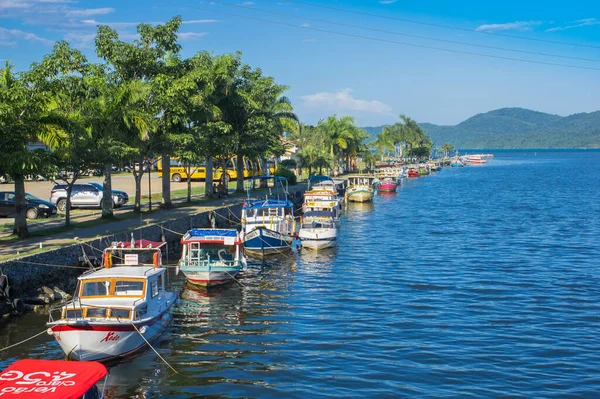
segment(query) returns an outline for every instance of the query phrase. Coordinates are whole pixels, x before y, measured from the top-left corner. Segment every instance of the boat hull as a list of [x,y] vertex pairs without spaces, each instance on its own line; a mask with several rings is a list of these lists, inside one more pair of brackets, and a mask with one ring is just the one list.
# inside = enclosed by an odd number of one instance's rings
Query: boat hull
[[166,310],[156,317],[143,322],[106,323],[58,324],[50,327],[52,333],[69,359],[84,361],[108,361],[132,355],[145,347],[147,343],[157,338],[167,326],[172,318],[173,302]]
[[302,248],[313,249],[318,249],[331,248],[337,246],[337,228],[330,229],[309,229],[305,230],[301,229],[299,233],[299,238],[302,244]]
[[185,270],[182,266],[181,270],[187,278],[188,282],[194,285],[202,287],[210,287],[225,284],[233,280],[239,272],[241,268],[231,268],[231,270],[196,270],[198,271],[190,270]]
[[291,249],[294,237],[289,235],[284,234],[265,228],[259,227],[245,234],[243,241],[244,243],[245,252],[250,255],[259,256],[282,253]]
[[397,190],[397,184],[393,183],[384,183],[378,186],[378,191],[381,192],[396,192]]
[[348,192],[348,201],[355,202],[367,202],[372,201],[373,197],[373,192],[368,190],[357,190],[359,191]]

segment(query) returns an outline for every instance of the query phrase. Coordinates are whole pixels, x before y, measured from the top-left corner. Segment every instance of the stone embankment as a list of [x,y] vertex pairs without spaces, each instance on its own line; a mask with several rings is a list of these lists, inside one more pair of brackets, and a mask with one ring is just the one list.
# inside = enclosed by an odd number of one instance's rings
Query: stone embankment
[[[180,238],[190,228],[210,227],[212,221],[216,227],[235,227],[239,225],[242,205],[238,204],[215,209],[193,215],[184,216],[118,233],[84,241],[77,241],[73,244],[36,254],[13,259],[8,261],[0,262],[0,270],[7,278],[10,285],[11,301],[15,298],[22,298],[27,304],[42,304],[68,297],[75,288],[78,276],[93,265],[98,265],[104,249],[111,246],[113,242],[122,242],[141,239],[156,241],[167,242],[166,260],[177,260],[180,252]],[[0,304],[0,314],[5,314],[8,308]]]

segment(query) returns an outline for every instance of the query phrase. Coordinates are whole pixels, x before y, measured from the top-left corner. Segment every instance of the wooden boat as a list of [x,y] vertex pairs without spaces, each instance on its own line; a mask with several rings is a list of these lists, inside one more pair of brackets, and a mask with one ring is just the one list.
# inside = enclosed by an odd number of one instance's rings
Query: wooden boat
[[419,177],[420,175],[419,171],[418,170],[414,168],[410,168],[408,171],[408,177],[410,178]]
[[304,197],[302,208],[303,213],[314,211],[325,211],[333,213],[335,222],[339,223],[342,211],[342,204],[343,198],[339,198],[338,184],[336,184],[334,180],[326,176],[313,176],[309,181]]
[[322,211],[311,211],[303,214],[299,235],[303,248],[318,249],[328,248],[336,246],[338,233],[332,212]]
[[375,190],[374,186],[375,176],[365,175],[358,175],[356,176],[351,176],[347,177],[348,183],[348,187],[346,192],[347,200],[354,202],[367,202],[372,201],[374,194]]
[[242,242],[236,229],[192,229],[181,238],[182,250],[182,256],[179,262],[178,267],[186,277],[189,283],[203,287],[210,287],[231,282],[246,264],[242,251]]
[[[108,373],[106,367],[98,362],[74,362],[55,360],[22,359],[15,362],[6,369],[0,373],[0,394],[1,398],[30,399],[99,399],[103,398]],[[104,386],[101,391],[96,385],[104,378]]]
[[[166,243],[144,240],[131,241],[133,242],[115,243],[103,252],[103,268],[87,272],[78,278],[78,285],[72,300],[52,308],[49,313],[48,334],[53,335],[67,356],[73,360],[105,361],[126,356],[144,348],[148,342],[158,337],[168,324],[172,317],[172,310],[179,300],[176,294],[165,289],[166,269],[162,268],[162,256],[161,249]],[[60,310],[60,317],[55,320],[53,314]]]
[[[293,203],[287,198],[287,181],[284,177],[276,176],[263,176],[252,178],[248,192],[248,198],[242,207],[242,239],[246,253],[255,256],[262,256],[280,253],[291,250],[295,232],[295,226],[293,214]],[[261,189],[265,195],[261,195]]]
[[399,180],[394,176],[382,176],[379,180],[377,187],[378,192],[396,192],[397,188],[400,184]]

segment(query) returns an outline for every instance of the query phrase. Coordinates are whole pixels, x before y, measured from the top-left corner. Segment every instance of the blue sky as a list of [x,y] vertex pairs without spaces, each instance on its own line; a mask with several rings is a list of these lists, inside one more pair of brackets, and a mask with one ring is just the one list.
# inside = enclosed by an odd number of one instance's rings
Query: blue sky
[[[205,49],[217,54],[242,50],[244,60],[290,87],[288,94],[303,121],[311,124],[333,113],[355,116],[361,126],[396,122],[398,114],[405,114],[420,122],[455,124],[475,114],[498,108],[517,106],[562,115],[600,110],[600,1],[527,1],[505,0],[501,2],[421,0],[417,2],[402,0],[339,1],[333,0],[225,0],[211,1],[189,0],[95,0],[0,0],[0,60],[8,59],[21,71],[51,50],[54,40],[67,40],[96,61],[93,42],[97,24],[108,24],[118,30],[124,40],[135,40],[135,25],[140,22],[159,23],[180,14],[184,21],[180,36],[184,57]],[[464,54],[460,52],[577,66],[590,69],[580,69]],[[488,34],[484,32],[525,37],[535,41]],[[472,45],[517,50],[521,52],[478,47]],[[553,54],[569,59],[522,52]],[[575,43],[580,46],[558,44],[549,42]]]

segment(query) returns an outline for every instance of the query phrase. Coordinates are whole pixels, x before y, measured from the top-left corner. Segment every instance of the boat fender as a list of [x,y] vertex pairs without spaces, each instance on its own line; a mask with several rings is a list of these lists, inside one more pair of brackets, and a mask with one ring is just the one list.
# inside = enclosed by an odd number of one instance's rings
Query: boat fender
[[147,330],[147,326],[142,326],[139,330],[141,334],[144,334]]
[[156,267],[161,267],[162,265],[162,258],[161,253],[162,252],[158,251],[153,254],[153,265]]
[[112,254],[109,252],[105,252],[104,255],[103,260],[103,264],[105,268],[111,268],[113,263],[112,258]]

